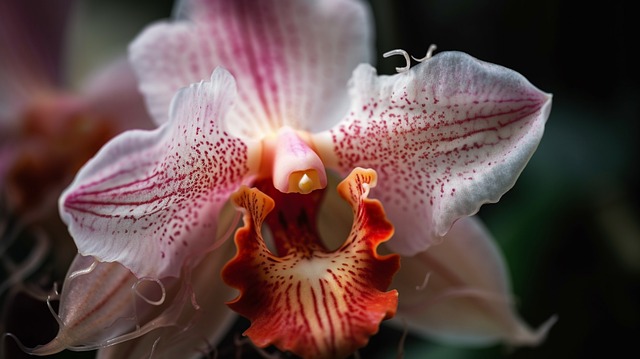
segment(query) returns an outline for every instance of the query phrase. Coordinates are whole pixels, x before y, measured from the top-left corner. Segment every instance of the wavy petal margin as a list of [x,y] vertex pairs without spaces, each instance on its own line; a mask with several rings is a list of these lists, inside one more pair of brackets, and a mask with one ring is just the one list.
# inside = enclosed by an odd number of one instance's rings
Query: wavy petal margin
[[345,119],[331,130],[316,135],[313,139],[326,166],[335,168],[344,174],[358,166],[372,168],[378,172],[380,187],[377,193],[396,229],[396,233],[388,246],[402,255],[413,255],[440,241],[457,219],[476,213],[482,204],[497,201],[514,183],[537,147],[551,108],[551,96],[540,91],[519,74],[504,67],[480,61],[464,53],[444,51],[406,72],[391,76],[378,76],[372,67],[362,64],[354,73],[351,84],[352,108]]
[[[398,297],[397,290],[386,291],[399,266],[399,257],[395,255],[379,256],[376,251],[379,244],[387,240],[393,234],[393,227],[387,220],[379,201],[367,199],[369,189],[375,185],[375,171],[356,169],[339,186],[340,195],[353,207],[354,222],[351,233],[343,245],[335,252],[329,252],[316,245],[315,219],[305,208],[304,200],[312,195],[292,194],[302,201],[278,201],[272,219],[268,221],[274,236],[287,236],[285,244],[275,245],[287,253],[280,256],[274,255],[265,245],[260,229],[264,220],[274,208],[274,201],[259,190],[244,187],[233,195],[234,202],[245,211],[245,226],[236,233],[237,255],[223,270],[223,278],[229,285],[241,290],[238,298],[228,304],[232,309],[251,320],[251,326],[245,333],[260,348],[272,344],[283,350],[289,351],[306,358],[344,358],[368,343],[369,337],[377,332],[380,322],[395,315]],[[288,229],[294,227],[294,237]]]
[[235,84],[232,76],[225,70],[217,69],[211,76],[210,82],[201,82],[179,92],[174,99],[170,121],[155,131],[129,131],[115,138],[81,169],[71,186],[64,192],[59,201],[60,213],[76,243],[81,254],[94,256],[101,261],[118,261],[139,277],[162,278],[166,276],[178,276],[184,263],[192,260],[194,266],[205,251],[214,247],[218,213],[230,194],[238,188],[248,173],[246,143],[226,133],[222,123],[235,97]]

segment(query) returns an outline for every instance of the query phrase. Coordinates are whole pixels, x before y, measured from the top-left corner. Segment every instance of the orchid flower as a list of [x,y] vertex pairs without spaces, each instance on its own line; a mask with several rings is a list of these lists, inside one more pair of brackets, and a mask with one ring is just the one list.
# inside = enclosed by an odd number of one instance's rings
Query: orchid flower
[[[495,202],[512,187],[540,141],[552,99],[514,71],[456,52],[431,53],[393,76],[378,75],[370,64],[371,22],[368,7],[356,0],[299,1],[192,0],[179,3],[176,21],[157,23],[147,28],[130,46],[130,57],[151,114],[159,127],[152,131],[128,131],[109,142],[81,170],[59,200],[60,210],[85,262],[73,268],[63,288],[59,317],[61,328],[56,340],[31,352],[42,355],[68,348],[101,348],[99,358],[130,356],[200,355],[205,342],[212,346],[229,324],[226,315],[181,319],[172,313],[188,309],[208,313],[225,313],[223,303],[252,322],[245,334],[259,347],[271,345],[308,358],[345,357],[366,344],[383,320],[394,316],[418,334],[458,343],[483,344],[501,341],[516,345],[535,345],[543,338],[551,322],[534,331],[517,316],[511,298],[505,266],[486,229],[472,217],[484,203]],[[218,253],[231,245],[223,234],[235,221],[223,219],[227,202],[242,211],[245,225],[235,233],[236,255],[218,273],[200,268],[222,268]],[[336,192],[347,202],[347,215],[330,210],[335,219],[327,228],[319,222],[324,201],[333,203]],[[233,299],[225,289],[202,294],[203,286],[219,286],[223,281],[240,293]],[[137,289],[143,282],[156,285],[156,300]],[[119,283],[101,282],[108,273],[121,273]],[[131,312],[137,304],[125,298],[145,298],[142,311]],[[342,179],[337,192],[328,186],[334,175]],[[337,240],[335,233],[345,233],[335,248],[327,244]],[[92,292],[86,283],[99,283],[100,291]]]

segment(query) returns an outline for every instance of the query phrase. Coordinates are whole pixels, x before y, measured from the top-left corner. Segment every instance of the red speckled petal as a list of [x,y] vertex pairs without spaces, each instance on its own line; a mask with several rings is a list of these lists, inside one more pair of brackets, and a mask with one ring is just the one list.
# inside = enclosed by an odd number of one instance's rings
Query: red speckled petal
[[497,201],[514,183],[538,145],[551,107],[551,97],[537,89],[518,73],[500,66],[483,62],[459,52],[446,52],[437,55],[407,72],[391,76],[377,76],[373,68],[363,65],[355,71],[351,87],[352,107],[344,121],[331,130],[314,136],[314,140],[326,165],[345,173],[358,166],[373,168],[379,173],[380,189],[376,192],[396,229],[396,234],[389,244],[392,249],[404,255],[413,255],[440,241],[456,219],[476,213],[482,204]]
[[461,218],[454,224],[442,243],[412,257],[402,257],[402,269],[394,278],[394,286],[401,294],[396,323],[400,326],[408,325],[414,333],[452,344],[487,345],[501,341],[511,345],[536,345],[543,340],[555,317],[534,332],[517,314],[509,283],[508,273],[502,256],[487,230],[476,217]]
[[359,1],[339,0],[317,1],[275,0],[194,0],[184,2],[181,13],[185,19],[171,23],[159,23],[147,29],[130,46],[131,60],[141,80],[141,90],[145,94],[151,112],[159,123],[165,122],[170,98],[178,88],[205,78],[218,65],[229,70],[238,81],[239,99],[231,115],[235,119],[231,125],[238,134],[256,138],[286,125],[299,130],[312,130],[327,129],[334,125],[348,109],[347,82],[354,68],[360,63],[369,61],[371,45],[370,32],[371,24],[368,8]]
[[234,80],[228,72],[218,69],[211,75],[211,81],[193,85],[177,94],[172,107],[172,118],[167,124],[154,131],[128,131],[112,140],[81,170],[72,184],[60,198],[60,210],[81,254],[94,256],[103,261],[118,261],[140,277],[149,276],[155,278],[178,275],[184,262],[188,260],[198,261],[204,250],[214,246],[217,214],[231,192],[236,190],[247,173],[247,148],[245,143],[227,134],[221,122],[235,97]]
[[[308,238],[318,238],[315,232],[315,211],[304,211],[305,204],[294,203],[295,210],[291,210],[290,201],[279,201],[268,223],[277,238],[292,232],[297,236],[287,238],[289,246],[277,246],[287,253],[278,257],[267,249],[261,234],[260,226],[275,206],[272,199],[256,189],[244,188],[233,195],[234,202],[245,210],[245,226],[236,233],[237,256],[223,269],[223,279],[230,285],[240,290],[240,296],[228,304],[231,308],[251,320],[252,325],[245,333],[258,346],[276,345],[279,349],[292,352],[306,358],[336,358],[345,357],[366,344],[370,336],[376,333],[381,320],[394,316],[398,299],[396,290],[385,292],[399,266],[398,255],[381,256],[376,253],[377,246],[391,236],[393,228],[386,218],[379,201],[367,199],[369,188],[375,186],[375,171],[356,169],[339,187],[339,192],[351,205],[354,212],[354,222],[351,233],[344,244],[334,252],[328,252]],[[317,199],[311,195],[281,194],[278,199],[297,198],[304,202],[308,198]],[[311,244],[304,247],[300,243]]]

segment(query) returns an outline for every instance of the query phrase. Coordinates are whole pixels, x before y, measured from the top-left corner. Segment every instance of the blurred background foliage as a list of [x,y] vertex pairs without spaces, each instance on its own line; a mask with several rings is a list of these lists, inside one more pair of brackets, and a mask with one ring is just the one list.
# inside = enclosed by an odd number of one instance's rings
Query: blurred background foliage
[[[505,253],[521,315],[534,327],[556,313],[560,318],[540,347],[512,349],[501,346],[478,349],[467,349],[445,346],[408,336],[404,342],[404,358],[568,358],[621,357],[628,352],[639,352],[636,340],[640,339],[640,196],[638,188],[640,138],[640,82],[636,58],[631,55],[638,44],[636,12],[631,10],[631,0],[599,2],[539,0],[416,0],[408,1],[370,0],[376,22],[377,67],[380,73],[394,74],[394,67],[403,65],[400,58],[383,59],[381,53],[401,47],[415,56],[423,56],[430,44],[437,44],[438,51],[457,50],[466,52],[480,59],[502,65],[520,72],[539,88],[554,95],[552,110],[541,145],[515,186],[498,204],[484,206],[479,215],[488,225]],[[70,29],[70,57],[73,73],[82,76],[101,62],[125,51],[127,43],[149,22],[170,16],[172,0],[86,0],[78,3]],[[396,358],[402,333],[385,327],[359,355],[363,358]],[[240,321],[221,346],[220,355],[232,352],[233,338],[247,324]],[[65,352],[55,358],[88,358],[94,354]],[[256,353],[247,347],[242,357],[254,357]],[[27,323],[31,328],[40,328],[41,323]]]

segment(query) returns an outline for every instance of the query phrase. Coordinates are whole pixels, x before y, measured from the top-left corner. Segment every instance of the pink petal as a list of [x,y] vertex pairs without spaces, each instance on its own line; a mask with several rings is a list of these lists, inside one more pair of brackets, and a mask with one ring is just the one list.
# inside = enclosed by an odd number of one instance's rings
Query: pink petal
[[129,129],[150,129],[155,127],[147,111],[142,94],[139,92],[138,85],[132,68],[126,58],[119,58],[102,68],[98,69],[86,82],[82,91],[82,98],[91,113],[98,117],[110,119],[113,124],[122,130]]
[[232,113],[233,130],[242,135],[257,137],[286,125],[299,130],[311,130],[326,129],[333,125],[347,109],[346,82],[356,65],[370,60],[370,21],[368,9],[360,2],[344,0],[316,1],[270,0],[256,2],[251,0],[188,1],[180,10],[193,23],[186,20],[157,24],[144,31],[130,47],[131,60],[141,80],[141,90],[145,95],[154,118],[160,123],[165,121],[170,98],[176,89],[205,78],[216,65],[226,67],[237,79],[240,99]]
[[61,85],[63,75],[62,56],[66,23],[73,1],[65,0],[39,1],[29,0],[2,0],[0,4],[0,80],[0,123],[4,120],[5,107],[14,107],[18,103],[32,97],[35,91],[46,90]]
[[211,75],[211,81],[194,85],[179,92],[173,101],[171,121],[155,131],[128,131],[112,140],[79,172],[75,180],[60,198],[60,211],[81,254],[94,256],[105,262],[119,261],[139,277],[161,278],[165,276],[177,276],[185,261],[196,263],[204,250],[215,245],[216,218],[228,195],[240,185],[248,171],[245,142],[226,134],[221,123],[235,97],[235,88],[232,76],[219,68]]
[[118,263],[97,262],[93,257],[77,255],[69,269],[60,298],[60,309],[56,316],[59,326],[59,331],[55,338],[48,343],[31,349],[25,348],[26,353],[38,355],[51,355],[66,349],[81,350],[93,350],[114,342],[123,336],[136,332],[136,327],[141,326],[148,320],[150,315],[156,319],[151,313],[158,311],[159,307],[164,306],[173,301],[172,295],[168,301],[166,288],[175,286],[177,279],[169,278],[162,281],[152,281],[140,280],[124,267]]
[[198,308],[194,310],[189,304],[178,319],[176,325],[159,328],[140,337],[120,344],[103,348],[98,351],[97,359],[123,358],[136,359],[159,358],[201,358],[217,346],[237,316],[226,306],[225,301],[231,299],[235,290],[225,285],[214,273],[219,273],[226,261],[232,257],[235,247],[232,241],[227,241],[222,247],[210,253],[194,271],[191,282]]
[[234,316],[223,302],[232,297],[232,289],[224,285],[221,280],[212,280],[211,273],[217,273],[232,255],[234,246],[231,240],[217,250],[209,252],[199,265],[192,269],[184,267],[181,278],[165,278],[161,280],[146,278],[139,279],[119,263],[96,262],[93,257],[77,256],[71,266],[63,287],[57,317],[59,328],[57,336],[47,344],[24,350],[30,354],[49,355],[68,349],[79,351],[100,349],[101,357],[128,358],[148,358],[153,350],[156,354],[181,348],[181,355],[165,357],[180,357],[202,355],[201,350],[207,349],[207,343],[215,344],[228,328]]
[[380,189],[377,193],[396,228],[396,234],[388,244],[392,249],[404,255],[412,255],[439,241],[458,218],[476,213],[482,204],[497,201],[512,186],[538,145],[551,107],[551,97],[537,89],[518,73],[502,67],[477,60],[463,53],[449,52],[439,54],[406,72],[392,76],[377,76],[373,68],[364,65],[355,70],[351,90],[352,102],[350,114],[334,129],[314,136],[314,142],[327,166],[336,168],[344,174],[354,167],[371,167],[379,173]]
[[398,289],[400,296],[397,325],[408,325],[414,332],[446,342],[478,345],[502,341],[514,345],[535,345],[542,341],[555,318],[540,327],[537,331],[533,331],[516,313],[510,291],[506,268],[502,257],[484,226],[474,217],[460,219],[454,224],[442,243],[412,257],[403,257],[400,270],[391,287]]

